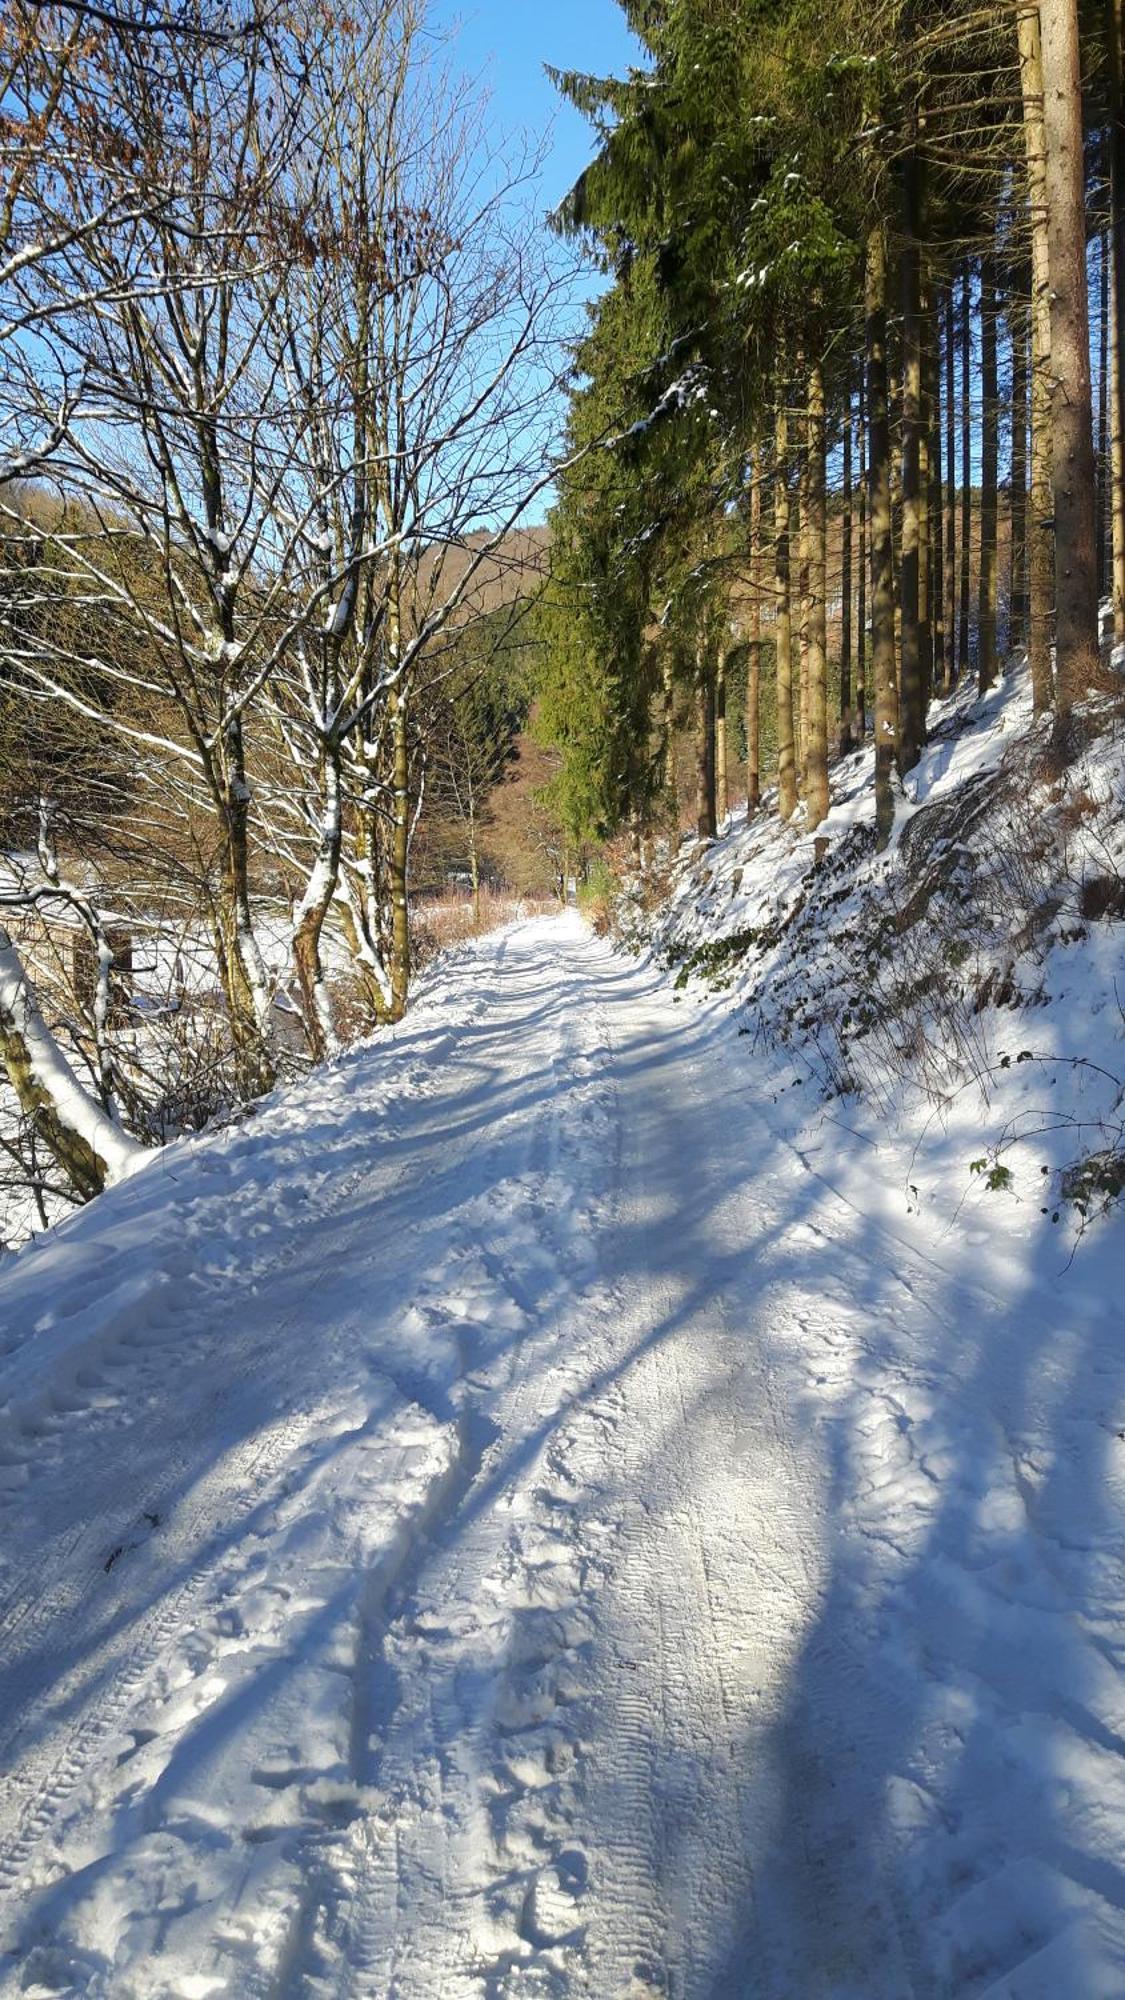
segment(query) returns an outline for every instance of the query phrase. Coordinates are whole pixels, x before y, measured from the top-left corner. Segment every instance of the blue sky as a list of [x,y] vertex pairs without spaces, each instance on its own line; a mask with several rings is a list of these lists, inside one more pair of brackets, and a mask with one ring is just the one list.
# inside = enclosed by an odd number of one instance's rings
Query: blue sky
[[[490,120],[495,132],[512,137],[521,132],[548,145],[535,201],[544,215],[562,199],[592,156],[596,142],[590,125],[560,97],[544,71],[544,65],[602,75],[621,75],[644,58],[642,50],[630,34],[615,0],[510,0],[431,0],[430,20],[439,28],[456,27],[451,56],[454,67],[480,83],[490,96]],[[593,297],[607,281],[590,265],[576,288],[575,297]],[[553,500],[553,489],[545,490],[524,517],[528,523],[542,520]]]
[[615,0],[496,0],[437,0],[433,12],[438,21],[459,23],[457,43],[459,65],[475,76],[481,73],[491,88],[496,123],[505,130],[524,129],[538,136],[551,129],[551,150],[544,176],[546,204],[553,206],[574,182],[593,150],[590,129],[583,119],[559,98],[544,72],[544,64],[602,74],[619,74],[640,55]]

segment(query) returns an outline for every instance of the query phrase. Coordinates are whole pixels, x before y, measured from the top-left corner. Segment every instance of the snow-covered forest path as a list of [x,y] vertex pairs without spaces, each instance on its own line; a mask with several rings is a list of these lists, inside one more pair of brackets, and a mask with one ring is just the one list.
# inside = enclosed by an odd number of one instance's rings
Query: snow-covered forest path
[[142,2000],[666,1996],[690,2000],[1121,1993],[1123,1681],[1119,1559],[1094,1421],[1029,1322],[841,1200],[784,1139],[768,1088],[712,1016],[675,1006],[660,975],[615,956],[569,917],[487,939],[444,969],[393,1041],[357,1053],[227,1135],[177,1150],[16,1261],[0,1279],[0,1992]]

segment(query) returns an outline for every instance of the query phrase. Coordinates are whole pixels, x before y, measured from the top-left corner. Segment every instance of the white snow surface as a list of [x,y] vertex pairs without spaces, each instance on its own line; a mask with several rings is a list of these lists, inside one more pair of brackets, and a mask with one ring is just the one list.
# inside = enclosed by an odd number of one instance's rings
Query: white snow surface
[[905,1202],[903,1139],[855,1137],[784,1060],[737,1037],[730,998],[679,998],[653,959],[628,960],[569,917],[516,924],[439,965],[406,1023],[225,1132],[173,1148],[0,1271],[0,1994],[145,2000],[594,1996],[596,2000],[906,2000],[906,1995],[1101,2000],[1125,1993],[1125,1384],[1119,1224],[1098,1223],[1069,1265],[1056,1232],[993,1228],[982,1203],[954,1230],[937,1202]]

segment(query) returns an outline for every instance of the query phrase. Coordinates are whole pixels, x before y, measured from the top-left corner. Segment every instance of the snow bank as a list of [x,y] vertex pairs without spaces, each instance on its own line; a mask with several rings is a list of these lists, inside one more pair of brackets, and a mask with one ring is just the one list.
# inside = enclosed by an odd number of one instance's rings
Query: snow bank
[[898,798],[893,840],[885,855],[874,852],[873,751],[857,752],[833,769],[833,810],[814,835],[763,814],[711,843],[692,842],[675,861],[668,899],[646,914],[634,889],[623,908],[624,935],[674,969],[686,1003],[723,994],[774,1095],[797,1088],[810,1114],[807,1141],[859,1162],[876,1150],[895,1219],[954,1249],[969,1241],[1002,1284],[1008,1259],[1033,1260],[1044,1282],[1066,1265],[1125,1168],[1125,723],[1118,703],[1090,705],[1083,753],[1066,767],[1051,752],[1049,723],[1033,720],[1027,671],[1019,666],[982,700],[968,690],[931,710],[931,741]]
[[[887,1855],[911,1945],[899,1975],[880,1956],[885,1920],[870,1906],[870,1959],[860,1980],[825,1992],[928,1992],[1004,2000],[1104,2000],[1125,1990],[1123,1722],[1125,1718],[1125,1366],[1121,1338],[1125,1210],[1111,1195],[1121,1179],[1125,1061],[1125,733],[1115,704],[1090,706],[1084,752],[1064,769],[1032,714],[1026,673],[1018,668],[982,701],[968,691],[931,713],[931,742],[899,801],[891,850],[875,854],[872,751],[834,767],[834,810],[815,834],[762,817],[680,851],[665,899],[646,909],[635,885],[621,910],[629,944],[673,970],[685,1031],[726,1051],[729,1105],[714,1142],[731,1160],[756,1147],[767,1206],[788,1188],[789,1218],[773,1239],[816,1302],[784,1336],[804,1377],[793,1419],[818,1441],[837,1527],[823,1617],[807,1643],[797,1730],[817,1782],[833,1786],[833,1840],[855,1841],[855,1799],[873,1762],[885,1775],[866,1808],[880,1835],[859,1836],[866,1853]],[[851,1634],[856,1690],[839,1686],[830,1645],[841,1628]]]

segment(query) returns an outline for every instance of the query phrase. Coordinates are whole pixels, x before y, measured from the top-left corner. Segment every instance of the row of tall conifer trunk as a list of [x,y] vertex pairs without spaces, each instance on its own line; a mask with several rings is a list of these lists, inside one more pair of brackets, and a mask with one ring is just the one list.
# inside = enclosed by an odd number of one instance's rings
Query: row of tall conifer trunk
[[[1098,602],[1111,599],[1113,642],[1125,643],[1125,450],[1121,412],[1125,333],[1125,133],[1121,105],[1121,12],[1114,0],[1105,20],[1109,117],[1093,135],[1084,116],[1079,15],[1073,0],[1043,0],[1011,10],[1021,95],[1023,156],[974,220],[976,239],[960,248],[931,223],[925,130],[889,179],[896,205],[874,219],[864,249],[862,334],[851,362],[851,387],[833,421],[827,413],[824,361],[793,351],[780,373],[771,433],[758,438],[751,475],[745,739],[748,803],[755,810],[763,793],[760,705],[764,639],[772,639],[776,679],[777,809],[788,820],[802,799],[810,826],[829,811],[829,758],[874,732],[878,838],[887,840],[894,816],[894,780],[915,766],[926,739],[928,703],[972,673],[982,694],[996,681],[1003,653],[1026,647],[1036,712],[1053,714],[1064,745],[1073,708],[1104,679]],[[696,716],[698,831],[712,834],[729,801],[724,660],[700,659]],[[1001,429],[1008,434],[1007,481],[1001,482]],[[829,607],[836,660],[828,662]]]

